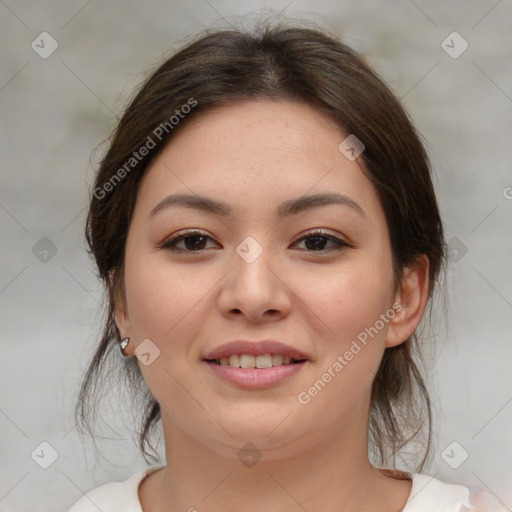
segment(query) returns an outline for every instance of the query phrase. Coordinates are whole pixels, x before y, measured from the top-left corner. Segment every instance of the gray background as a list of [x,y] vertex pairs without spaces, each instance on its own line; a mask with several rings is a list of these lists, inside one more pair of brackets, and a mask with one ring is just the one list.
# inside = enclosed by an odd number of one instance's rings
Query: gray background
[[[0,275],[1,348],[0,369],[0,510],[65,510],[85,492],[107,481],[122,480],[146,466],[133,443],[131,413],[123,409],[123,391],[114,388],[105,398],[103,438],[96,440],[102,454],[97,461],[90,443],[83,444],[74,427],[72,413],[78,385],[93,348],[100,323],[98,309],[102,293],[85,250],[83,234],[89,186],[102,149],[94,151],[109,134],[120,111],[145,73],[187,36],[208,25],[250,27],[261,9],[322,23],[364,54],[402,100],[425,138],[433,163],[436,186],[449,243],[454,248],[448,276],[449,305],[447,330],[441,318],[434,324],[435,350],[429,352],[433,367],[430,384],[437,411],[436,455],[428,473],[446,481],[484,487],[512,507],[511,435],[512,411],[512,343],[512,229],[512,171],[512,1],[505,1],[327,1],[289,0],[272,2],[212,0],[124,2],[104,1],[33,2],[0,0],[0,66],[1,158],[0,221],[2,240]],[[49,32],[60,46],[44,60],[30,46],[43,30]],[[60,455],[48,469],[42,469],[30,456],[46,440]],[[440,44],[456,30],[470,45],[457,59],[449,56]],[[33,247],[46,236],[58,251],[45,262],[35,256]],[[461,446],[447,452],[453,462],[467,450],[469,458],[455,470],[446,463],[442,451],[455,440]]]

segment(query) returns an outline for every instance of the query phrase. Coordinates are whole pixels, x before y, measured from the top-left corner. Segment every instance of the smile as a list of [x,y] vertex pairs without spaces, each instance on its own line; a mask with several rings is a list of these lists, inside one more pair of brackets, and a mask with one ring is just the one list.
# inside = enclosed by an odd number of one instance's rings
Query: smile
[[[271,361],[272,355],[253,356],[244,354],[240,356],[232,355],[227,361],[228,364],[221,363],[220,360],[203,360],[203,363],[207,365],[214,373],[218,377],[223,380],[242,388],[251,389],[257,389],[268,388],[279,384],[297,374],[310,361],[306,360],[295,361],[288,357],[286,359],[290,362],[285,362],[284,356],[276,356],[276,365],[259,367],[255,366],[258,358],[263,357],[263,365],[268,364],[269,360]],[[231,358],[239,357],[238,366],[229,365]],[[226,359],[222,358],[224,363],[226,363]],[[238,362],[234,358],[233,363]]]
[[284,356],[279,354],[270,354],[256,355],[258,356],[247,354],[233,354],[233,355],[221,357],[220,359],[206,360],[209,362],[213,362],[218,365],[234,367],[235,368],[256,368],[260,369],[300,363],[305,360],[296,360],[288,356]]

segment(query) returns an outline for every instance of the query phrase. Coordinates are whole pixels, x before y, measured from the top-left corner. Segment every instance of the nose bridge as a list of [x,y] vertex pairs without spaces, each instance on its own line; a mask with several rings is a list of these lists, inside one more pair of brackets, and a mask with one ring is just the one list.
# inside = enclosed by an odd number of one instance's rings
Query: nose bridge
[[249,316],[258,317],[269,310],[283,312],[288,308],[289,301],[285,286],[278,277],[278,271],[272,263],[273,256],[268,244],[263,239],[268,241],[269,237],[261,237],[262,244],[252,236],[247,236],[236,248],[233,257],[233,268],[223,293],[224,300],[222,302],[223,309],[231,311],[235,309]]
[[272,286],[274,275],[268,267],[271,266],[271,251],[268,244],[268,237],[264,240],[260,235],[259,240],[252,236],[247,236],[235,249],[236,255],[234,259],[236,279],[237,282],[242,281],[246,284],[250,284],[255,291],[261,288],[267,288]]

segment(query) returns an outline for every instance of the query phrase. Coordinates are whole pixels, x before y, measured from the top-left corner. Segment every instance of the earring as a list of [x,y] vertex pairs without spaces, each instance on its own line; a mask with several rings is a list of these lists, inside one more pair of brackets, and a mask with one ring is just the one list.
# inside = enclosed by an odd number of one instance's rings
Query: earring
[[123,356],[128,357],[130,357],[125,353],[125,349],[128,344],[129,344],[130,339],[131,338],[127,337],[120,341],[120,349]]

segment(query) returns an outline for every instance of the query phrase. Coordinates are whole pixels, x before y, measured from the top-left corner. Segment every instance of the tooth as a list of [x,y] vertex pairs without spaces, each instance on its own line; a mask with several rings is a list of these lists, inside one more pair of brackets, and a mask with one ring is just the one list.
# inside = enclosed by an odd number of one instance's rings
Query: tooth
[[263,355],[258,355],[256,358],[255,363],[257,368],[265,368],[272,367],[272,359],[270,354],[265,354]]
[[233,367],[240,367],[240,360],[239,356],[235,354],[236,355],[231,355],[229,358],[229,365]]
[[245,368],[255,368],[256,364],[256,357],[252,355],[248,355],[244,354],[240,356],[240,367]]
[[283,364],[283,361],[284,359],[282,355],[272,355],[272,365],[275,366],[279,366]]
[[225,356],[216,360],[217,364],[223,365],[227,365],[238,368],[268,368],[274,366],[279,366],[285,364],[291,364],[294,360],[289,356],[285,356],[267,353],[265,354],[256,356],[248,354],[234,354],[230,356]]

